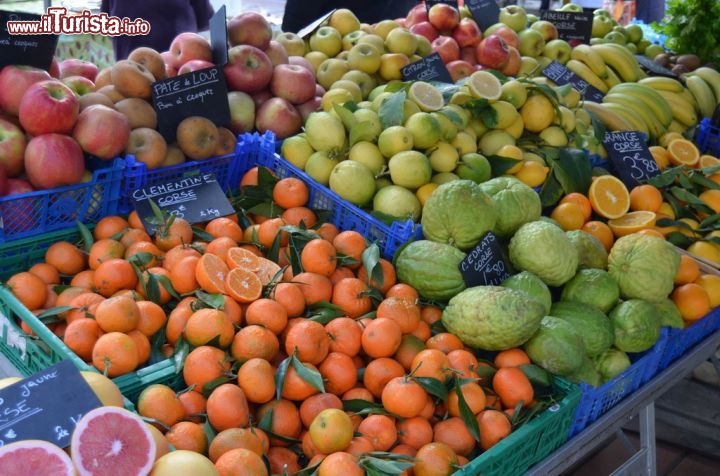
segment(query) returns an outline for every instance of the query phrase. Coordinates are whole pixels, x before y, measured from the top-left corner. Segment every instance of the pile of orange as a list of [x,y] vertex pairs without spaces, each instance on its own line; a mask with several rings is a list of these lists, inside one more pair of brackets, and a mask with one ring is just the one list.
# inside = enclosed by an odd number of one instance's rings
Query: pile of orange
[[[153,423],[170,446],[206,454],[218,467],[237,464],[258,468],[266,458],[273,473],[291,473],[318,462],[328,474],[357,473],[357,463],[370,451],[388,451],[414,457],[418,475],[424,465],[450,468],[464,463],[508,435],[513,429],[512,413],[535,404],[532,384],[517,366],[530,361],[520,348],[500,353],[495,368],[481,361],[453,334],[431,330],[443,313],[437,306],[421,304],[416,289],[397,281],[392,262],[381,258],[370,272],[361,259],[369,245],[360,233],[317,222],[317,215],[307,207],[308,187],[295,177],[275,181],[271,198],[282,213],[275,217],[253,216],[254,223],[243,229],[235,217],[216,218],[200,226],[207,239],[200,241],[189,223],[177,217],[149,237],[135,212],[126,218],[115,216],[102,219],[93,230],[93,240],[85,250],[70,242],[57,242],[47,250],[45,261],[11,277],[7,283],[20,302],[37,314],[51,308],[61,309],[52,330],[80,357],[111,377],[131,372],[148,362],[156,336],[164,334],[163,355],[170,356],[181,346],[189,346],[182,370],[184,391],[158,383],[144,388],[136,403],[137,412]],[[461,403],[455,390],[442,399],[420,384],[420,377],[436,379],[441,387],[455,382],[473,414],[474,435],[460,411]],[[351,400],[365,411],[323,412],[324,424],[315,421],[324,409],[340,409]],[[243,185],[258,184],[257,168],[243,176]]]

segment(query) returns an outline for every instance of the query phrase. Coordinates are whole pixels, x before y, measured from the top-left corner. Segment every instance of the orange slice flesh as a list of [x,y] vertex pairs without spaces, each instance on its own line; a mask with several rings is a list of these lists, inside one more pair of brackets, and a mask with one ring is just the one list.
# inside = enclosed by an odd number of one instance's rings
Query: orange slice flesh
[[228,272],[225,283],[225,287],[228,295],[240,303],[248,303],[257,300],[261,295],[263,286],[261,280],[254,272],[239,268],[233,268]]
[[258,256],[248,249],[241,247],[233,247],[229,249],[225,258],[227,264],[230,269],[237,268],[241,268],[249,271],[256,272],[261,268],[258,260]]
[[667,147],[671,163],[678,165],[685,165],[690,167],[694,167],[699,163],[700,153],[696,145],[689,140],[682,138],[684,139],[675,139],[670,142]]
[[630,205],[630,195],[628,190],[622,181],[616,177],[611,175],[603,175],[594,177],[588,192],[588,197],[594,211],[599,215],[605,218],[610,219],[620,218],[628,212]]
[[201,288],[205,291],[212,294],[225,294],[225,281],[228,271],[228,267],[224,260],[215,254],[209,253],[205,253],[199,258],[195,269],[196,279]]
[[642,210],[630,212],[618,218],[608,220],[607,224],[616,236],[619,237],[638,232],[642,230],[654,227],[656,219],[656,213],[649,211]]
[[262,257],[258,257],[258,263],[259,267],[255,274],[259,277],[261,282],[264,287],[269,284],[274,280],[278,280],[280,279],[277,275],[282,269],[278,264],[269,259]]

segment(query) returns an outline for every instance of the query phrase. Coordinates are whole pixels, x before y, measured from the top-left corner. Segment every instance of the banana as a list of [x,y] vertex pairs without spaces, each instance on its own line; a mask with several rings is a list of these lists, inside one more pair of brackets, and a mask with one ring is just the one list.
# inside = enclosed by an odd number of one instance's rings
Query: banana
[[617,85],[622,83],[622,81],[611,67],[607,67],[607,76],[604,80],[605,84],[610,88]]
[[633,130],[633,126],[623,117],[608,108],[603,104],[591,101],[582,101],[582,107],[595,117],[610,131],[614,131]]
[[646,85],[656,90],[661,90],[675,92],[682,92],[684,88],[683,84],[679,81],[673,78],[661,76],[652,76],[638,80],[638,83]]
[[714,94],[710,86],[702,77],[696,75],[694,76],[687,76],[685,82],[688,89],[694,97],[700,109],[700,114],[703,118],[712,117],[716,104]]
[[716,103],[720,103],[720,72],[708,67],[704,66],[693,71],[693,75],[697,75],[701,77],[705,81],[706,81],[713,91],[715,97]]
[[619,115],[625,119],[632,126],[630,130],[642,132],[647,137],[651,134],[648,126],[640,116],[626,106],[615,103],[608,102],[606,103],[602,103],[602,106]]
[[641,99],[657,118],[664,127],[668,126],[672,119],[672,111],[666,100],[655,90],[645,85],[638,83],[622,83],[608,90],[609,93],[618,92],[626,93]]
[[608,73],[608,69],[602,57],[587,44],[578,44],[571,50],[571,59],[580,61],[588,66],[599,78],[603,79],[607,78]]
[[650,134],[656,138],[661,136],[666,131],[665,127],[643,100],[636,96],[620,92],[614,92],[606,95],[603,99],[603,104],[608,103],[615,103],[628,108],[636,115],[641,118],[646,125]]
[[569,59],[565,66],[582,79],[602,92],[606,94],[608,88],[604,81],[599,77],[585,64],[577,60]]
[[636,82],[641,76],[641,70],[637,62],[637,60],[629,50],[623,46],[610,43],[594,44],[590,47],[598,52],[606,64],[614,70],[623,82]]
[[687,126],[674,119],[668,128],[668,132],[677,132],[681,134],[683,134],[688,130]]
[[695,125],[698,123],[698,116],[692,104],[682,95],[665,91],[658,91],[665,99],[672,110],[673,120],[678,122],[684,125],[686,129]]

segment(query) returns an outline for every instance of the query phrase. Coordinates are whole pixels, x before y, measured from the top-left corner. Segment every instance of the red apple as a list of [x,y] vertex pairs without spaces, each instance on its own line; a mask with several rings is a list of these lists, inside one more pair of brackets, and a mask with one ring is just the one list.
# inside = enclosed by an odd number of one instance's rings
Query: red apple
[[455,60],[446,64],[446,67],[451,77],[453,82],[457,82],[460,79],[470,76],[475,70],[474,64],[463,60]]
[[256,112],[263,103],[274,96],[269,87],[262,90],[251,94],[254,104],[255,102],[255,106]]
[[251,45],[263,50],[267,47],[273,35],[271,25],[263,15],[259,13],[251,11],[244,11],[231,18],[227,23],[227,33],[230,46],[241,45]]
[[482,38],[482,33],[478,25],[474,19],[470,18],[462,18],[457,25],[452,31],[452,36],[460,47],[473,46],[480,42]]
[[313,67],[311,63],[303,56],[292,55],[288,57],[288,64],[292,64],[301,66],[307,68],[315,77],[315,72]]
[[61,79],[71,76],[82,76],[94,82],[100,68],[95,64],[91,62],[75,58],[67,58],[59,62],[59,70]]
[[39,212],[39,204],[37,198],[20,198],[19,195],[30,193],[36,191],[30,182],[24,179],[14,178],[7,179],[6,196],[9,199],[5,201],[0,201],[0,214],[3,218],[3,227],[6,235],[13,233],[15,234],[36,229]]
[[428,15],[427,8],[424,2],[419,2],[409,10],[405,18],[405,26],[409,28],[418,23],[428,20]]
[[258,48],[250,45],[238,45],[230,48],[228,52],[228,62],[224,67],[224,72],[229,90],[237,90],[252,93],[260,91],[268,87],[272,77],[273,71],[273,67],[271,61],[265,52]]
[[70,88],[77,96],[81,96],[91,92],[95,91],[95,85],[93,81],[84,76],[75,75],[77,76],[68,76],[61,79],[61,82]]
[[79,111],[79,100],[73,91],[59,80],[51,79],[36,83],[30,86],[24,94],[19,107],[19,120],[24,130],[31,135],[38,135],[52,133],[69,134],[75,124]]
[[50,133],[35,136],[29,141],[25,151],[25,169],[28,180],[36,189],[47,189],[67,185],[76,184],[81,182],[85,168],[85,161],[82,149],[78,143],[71,137],[65,134]]
[[411,26],[409,29],[412,33],[423,36],[432,42],[434,40],[440,35],[439,31],[431,24],[427,21],[421,21]]
[[16,177],[23,171],[24,165],[24,153],[27,143],[25,133],[15,124],[7,120],[0,118],[0,166],[6,173],[8,177]]
[[491,33],[501,37],[505,42],[509,46],[519,49],[520,43],[519,35],[516,31],[511,28],[507,26],[501,26]]
[[487,68],[499,70],[503,68],[508,61],[510,54],[508,45],[499,35],[491,34],[482,40],[476,47],[476,57],[477,63]]
[[177,70],[177,74],[183,74],[215,66],[215,64],[210,61],[199,59],[192,59],[185,63],[180,66]]
[[168,50],[169,51],[164,51],[160,53],[163,60],[166,66],[166,72],[168,67],[171,67],[177,70],[177,69],[180,65],[177,64],[176,58],[173,54],[173,53]]
[[458,25],[460,18],[460,13],[456,8],[446,3],[435,3],[428,10],[428,21],[441,32],[450,32],[454,27]]
[[279,42],[275,40],[271,40],[268,45],[264,50],[264,51],[270,59],[274,67],[280,64],[288,64],[288,54],[284,46]]
[[261,134],[269,130],[273,132],[278,139],[283,139],[300,132],[303,122],[303,118],[293,104],[283,98],[273,97],[264,102],[257,111],[255,125],[257,129]]
[[469,46],[460,48],[460,59],[469,63],[475,65],[477,62],[475,54],[476,47],[477,45],[473,46]]
[[4,167],[0,166],[0,197],[4,196],[7,194],[8,188],[8,180],[7,173]]
[[508,49],[509,53],[508,60],[504,66],[500,70],[500,72],[507,76],[515,76],[519,72],[522,60],[521,55],[517,49],[509,45]]
[[228,98],[231,122],[227,127],[236,134],[251,132],[255,126],[255,121],[256,105],[251,95],[241,91],[229,91]]
[[121,154],[126,148],[130,134],[131,128],[129,119],[121,112],[103,105],[94,105],[86,108],[80,113],[72,133],[73,137],[85,152],[104,160],[110,160]]
[[316,83],[314,74],[307,69],[299,65],[281,64],[274,67],[272,78],[270,85],[271,92],[277,97],[281,97],[287,100],[293,104],[299,104],[307,101],[315,96]]
[[16,65],[8,65],[0,70],[0,110],[4,111],[12,115],[18,116],[20,102],[25,92],[30,85],[40,81],[52,79],[51,75],[46,71],[42,69],[28,66]]
[[209,41],[199,34],[192,32],[184,32],[175,36],[171,43],[169,50],[173,57],[173,63],[170,65],[176,68],[193,59],[200,59],[208,61],[212,61],[212,50]]
[[310,113],[313,112],[322,110],[322,96],[317,95],[305,102],[296,106],[296,108],[301,115],[303,119],[303,123],[306,121]]
[[458,43],[450,36],[441,35],[431,42],[432,51],[438,53],[445,64],[460,58],[460,49]]

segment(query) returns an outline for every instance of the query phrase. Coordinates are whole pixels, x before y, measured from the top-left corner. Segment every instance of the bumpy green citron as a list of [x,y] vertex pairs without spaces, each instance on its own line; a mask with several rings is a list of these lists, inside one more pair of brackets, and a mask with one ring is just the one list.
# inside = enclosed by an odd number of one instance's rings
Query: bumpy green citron
[[461,292],[451,299],[443,313],[442,322],[447,330],[456,335],[468,346],[486,350],[501,350],[522,345],[536,332],[545,312],[541,303],[524,292],[500,286],[474,286]]
[[608,258],[608,271],[615,278],[619,285],[621,296],[625,298],[638,298],[650,301],[658,301],[668,296],[674,287],[674,279],[680,264],[680,255],[671,244],[662,238],[650,235],[635,233],[618,238],[611,249]]
[[419,240],[410,243],[399,252],[395,261],[397,275],[399,280],[414,287],[422,297],[433,300],[446,301],[466,288],[459,266],[460,262],[464,259],[465,253],[450,245],[426,240]]
[[654,306],[648,301],[641,299],[629,299],[620,303],[613,308],[609,315],[613,325],[615,337],[614,346],[626,352],[642,352],[653,346],[660,336],[661,330],[660,319]]
[[666,327],[664,326],[681,329],[685,327],[685,325],[680,312],[675,303],[670,298],[666,298],[659,301],[650,303],[655,307],[660,319],[661,326]]
[[488,194],[495,200],[498,210],[498,219],[493,229],[494,233],[499,236],[508,237],[515,233],[519,227],[528,222],[534,221],[540,218],[542,210],[541,200],[538,193],[515,177],[507,176],[499,176],[486,181],[480,184],[481,189]]
[[338,151],[343,149],[346,143],[346,131],[342,122],[338,116],[329,112],[321,111],[311,112],[305,123],[304,128],[307,139],[315,151]]
[[607,264],[608,252],[598,238],[593,235],[582,230],[570,230],[565,233],[570,239],[577,251],[579,259],[578,268],[590,268],[607,269]]
[[592,357],[605,351],[613,345],[614,339],[612,324],[609,319],[603,312],[598,309],[583,303],[570,301],[558,301],[552,304],[550,315],[564,319],[572,324],[581,336],[588,356]]
[[542,318],[538,331],[524,344],[524,349],[533,362],[552,373],[564,376],[569,375],[579,370],[587,356],[581,336],[570,322],[554,316],[546,316]]
[[566,301],[577,301],[591,306],[607,314],[618,302],[620,295],[620,291],[617,282],[606,270],[593,268],[579,269],[574,277],[563,286],[561,293],[561,300]]
[[580,367],[576,370],[564,376],[573,383],[585,383],[592,386],[598,386],[602,384],[603,378],[599,371],[596,368],[592,359],[588,356],[584,354]]
[[421,221],[425,237],[430,240],[453,245],[462,250],[466,250],[475,246],[482,236],[494,228],[498,215],[494,200],[473,181],[469,180],[454,180],[445,183],[436,188],[427,200],[424,206]]
[[603,378],[603,383],[615,377],[631,366],[631,361],[626,353],[616,348],[611,348],[592,359],[595,367]]
[[561,286],[572,278],[576,272],[578,261],[578,255],[570,240],[562,229],[548,222],[540,220],[523,224],[512,237],[509,246],[509,257],[516,269],[529,271],[535,274],[550,286]]
[[549,313],[552,303],[552,293],[546,284],[536,275],[527,271],[521,271],[504,280],[501,284],[502,286],[525,292],[531,297],[538,300],[543,306],[545,315]]

